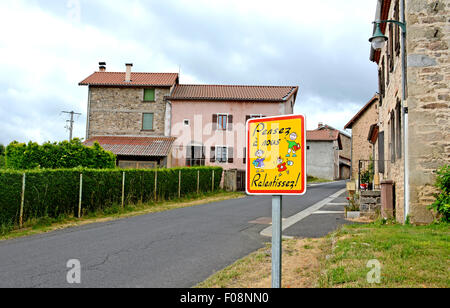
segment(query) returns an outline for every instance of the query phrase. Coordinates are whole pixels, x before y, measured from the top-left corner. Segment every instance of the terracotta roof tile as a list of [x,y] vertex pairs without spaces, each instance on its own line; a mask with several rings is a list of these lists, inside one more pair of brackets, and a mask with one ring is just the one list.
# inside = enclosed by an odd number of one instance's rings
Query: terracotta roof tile
[[286,86],[262,86],[218,85],[177,85],[173,93],[168,99],[175,100],[221,100],[244,101],[284,101],[293,95],[296,95],[298,91],[298,87]]
[[340,132],[336,130],[315,130],[313,131],[307,131],[307,141],[333,141],[338,140]]
[[97,137],[93,137],[83,143],[87,146],[92,146],[96,140],[104,149],[113,153],[116,155],[131,156],[138,156],[161,157],[167,156],[171,152],[172,145],[176,138],[168,137],[130,137],[108,136],[101,136]]
[[131,73],[131,82],[125,82],[125,72],[95,72],[84,80],[78,84],[81,85],[111,86],[123,86],[127,87],[140,86],[158,86],[171,87],[177,83],[178,75],[177,73]]

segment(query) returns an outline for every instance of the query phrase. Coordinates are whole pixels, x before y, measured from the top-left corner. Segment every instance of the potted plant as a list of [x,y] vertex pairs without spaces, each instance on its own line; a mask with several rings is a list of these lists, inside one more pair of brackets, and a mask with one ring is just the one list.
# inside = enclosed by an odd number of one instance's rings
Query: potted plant
[[359,195],[357,194],[353,194],[353,196],[347,198],[349,205],[347,206],[345,206],[345,212],[346,218],[350,218],[352,219],[356,218],[360,218],[361,214],[360,209],[359,199]]

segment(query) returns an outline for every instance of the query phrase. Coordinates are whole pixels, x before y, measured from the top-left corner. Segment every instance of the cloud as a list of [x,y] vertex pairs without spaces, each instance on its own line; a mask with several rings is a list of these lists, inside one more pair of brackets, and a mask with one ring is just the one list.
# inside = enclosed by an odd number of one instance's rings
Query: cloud
[[0,42],[0,142],[7,143],[15,139],[22,141],[34,140],[39,142],[66,139],[68,135],[64,128],[66,118],[60,112],[64,110],[84,113],[75,124],[75,136],[84,137],[86,120],[87,88],[78,86],[78,82],[93,72],[99,61],[107,61],[109,71],[123,71],[125,62],[133,62],[135,71],[150,71],[177,72],[181,68],[181,83],[265,84],[300,85],[296,111],[308,115],[310,127],[315,127],[319,121],[341,128],[373,95],[377,87],[375,66],[368,61],[369,45],[367,40],[371,33],[376,1],[348,0],[295,1],[217,0],[115,1],[111,0],[81,1],[19,0],[0,4],[0,26],[3,30]]

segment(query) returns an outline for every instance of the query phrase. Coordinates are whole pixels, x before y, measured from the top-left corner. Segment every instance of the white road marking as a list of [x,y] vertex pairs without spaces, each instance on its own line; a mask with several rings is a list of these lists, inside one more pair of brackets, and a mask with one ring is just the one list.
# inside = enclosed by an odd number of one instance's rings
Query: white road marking
[[[346,189],[343,189],[308,208],[303,211],[296,214],[290,217],[283,221],[282,226],[282,231],[283,231],[294,225],[322,208],[329,203],[334,200],[347,191]],[[262,231],[260,234],[266,237],[272,237],[272,225]]]
[[317,211],[313,213],[313,215],[322,214],[345,214],[345,211]]

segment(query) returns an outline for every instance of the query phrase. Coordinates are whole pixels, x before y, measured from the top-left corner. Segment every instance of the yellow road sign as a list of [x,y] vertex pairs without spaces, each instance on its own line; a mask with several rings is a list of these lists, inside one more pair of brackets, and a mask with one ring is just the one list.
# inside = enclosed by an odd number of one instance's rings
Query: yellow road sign
[[291,116],[286,116],[252,119],[247,122],[247,165],[246,188],[248,194],[253,195],[302,195],[306,193],[306,128],[305,117],[300,115],[293,115]]

